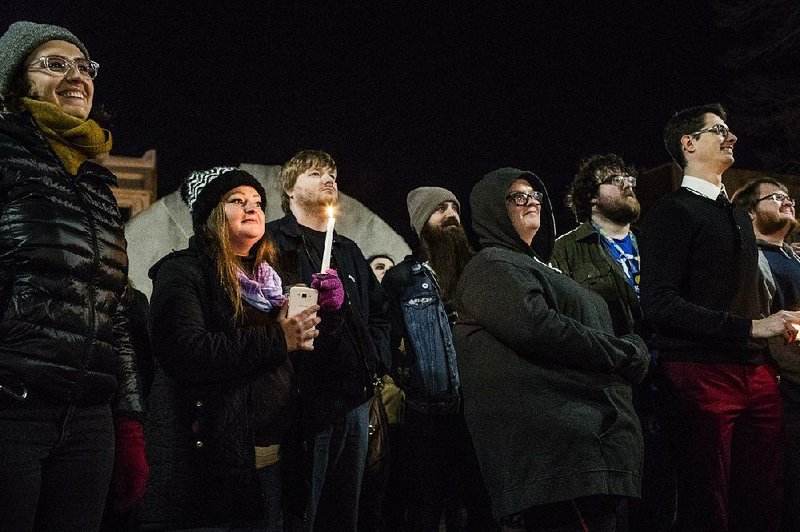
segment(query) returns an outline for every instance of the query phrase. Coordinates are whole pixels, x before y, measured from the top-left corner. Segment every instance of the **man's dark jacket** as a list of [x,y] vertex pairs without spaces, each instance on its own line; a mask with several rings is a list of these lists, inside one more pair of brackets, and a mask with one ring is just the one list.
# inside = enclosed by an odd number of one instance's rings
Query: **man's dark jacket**
[[84,162],[75,177],[68,173],[28,113],[2,113],[0,117],[0,316],[0,383],[13,389],[23,384],[35,395],[40,394],[60,403],[81,404],[102,404],[115,398],[113,404],[117,411],[135,417],[143,410],[135,362],[121,300],[126,284],[128,263],[121,216],[110,187],[116,185],[117,179],[109,170],[90,162]]
[[641,255],[646,259],[642,262],[641,304],[645,316],[655,329],[654,343],[664,360],[693,362],[709,364],[760,364],[767,360],[768,355],[765,341],[750,338],[752,321],[769,315],[766,285],[758,269],[758,250],[751,220],[746,212],[738,207],[708,198],[682,187],[662,197],[649,211],[642,225]]
[[556,240],[551,260],[551,264],[576,281],[582,286],[600,295],[606,301],[613,321],[614,330],[617,335],[634,333],[647,337],[639,327],[643,319],[638,296],[626,279],[620,264],[611,257],[602,241],[602,237],[595,229],[591,221],[585,221],[575,229],[561,236]]
[[[344,236],[335,233],[333,244],[331,267],[336,269],[345,289],[345,302],[338,311],[320,311],[319,335],[315,340],[314,351],[293,353],[304,420],[312,425],[326,425],[368,399],[372,393],[372,379],[375,371],[384,372],[390,367],[389,340],[389,324],[387,314],[387,302],[383,291],[357,244]],[[290,213],[280,219],[269,223],[267,227],[279,250],[278,256],[279,270],[284,274],[282,280],[288,286],[299,283],[310,285],[313,273],[319,272],[321,266],[294,215]]]

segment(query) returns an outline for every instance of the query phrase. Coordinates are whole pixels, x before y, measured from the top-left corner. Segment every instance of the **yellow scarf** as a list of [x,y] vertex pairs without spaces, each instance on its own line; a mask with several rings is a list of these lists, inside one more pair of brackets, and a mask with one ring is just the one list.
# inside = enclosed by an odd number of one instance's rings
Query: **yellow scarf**
[[57,105],[29,98],[21,98],[23,107],[31,113],[54,151],[70,174],[76,175],[79,167],[85,160],[95,158],[109,153],[112,146],[112,139],[109,131],[102,128],[93,119],[84,120],[65,114]]

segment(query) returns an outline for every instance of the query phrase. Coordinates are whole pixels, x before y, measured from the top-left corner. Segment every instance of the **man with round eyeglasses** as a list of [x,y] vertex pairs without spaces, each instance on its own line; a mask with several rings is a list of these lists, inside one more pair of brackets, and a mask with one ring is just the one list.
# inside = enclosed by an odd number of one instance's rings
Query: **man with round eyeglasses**
[[[788,239],[798,226],[795,216],[795,202],[784,185],[773,178],[759,178],[743,186],[734,196],[735,203],[750,214],[759,249],[759,265],[770,290],[771,298],[770,311],[800,309],[800,258],[788,243]],[[787,443],[782,530],[800,530],[800,344],[794,342],[770,341],[770,351],[781,370],[780,389],[783,405]]]
[[650,210],[642,225],[642,269],[641,302],[644,315],[655,328],[654,343],[661,356],[661,378],[670,403],[670,437],[678,475],[677,530],[777,530],[780,520],[784,446],[783,419],[777,376],[770,362],[766,340],[790,334],[800,317],[799,312],[781,311],[770,315],[763,280],[758,269],[758,250],[749,215],[729,203],[722,184],[722,174],[734,163],[733,150],[737,138],[725,124],[726,112],[719,103],[679,110],[664,127],[664,141],[668,152],[685,173],[680,188],[661,198]]
[[568,192],[567,202],[580,225],[575,229],[559,237],[555,244],[551,263],[584,286],[596,292],[604,298],[611,312],[616,335],[636,332],[641,318],[638,298],[639,284],[639,249],[636,237],[631,230],[631,224],[639,220],[640,206],[634,190],[636,183],[636,171],[615,154],[593,155],[582,160]]
[[[589,156],[580,162],[565,201],[581,225],[556,239],[551,261],[553,265],[585,287],[601,296],[608,306],[616,335],[635,333],[647,339],[649,335],[644,325],[639,299],[639,267],[640,261],[638,239],[631,226],[639,220],[640,206],[634,190],[636,185],[636,170],[615,154]],[[633,530],[666,530],[673,523],[675,508],[675,484],[670,461],[665,450],[664,437],[654,407],[656,403],[651,380],[647,378],[637,388],[637,413],[642,423],[645,447],[641,499],[629,503],[630,523]]]

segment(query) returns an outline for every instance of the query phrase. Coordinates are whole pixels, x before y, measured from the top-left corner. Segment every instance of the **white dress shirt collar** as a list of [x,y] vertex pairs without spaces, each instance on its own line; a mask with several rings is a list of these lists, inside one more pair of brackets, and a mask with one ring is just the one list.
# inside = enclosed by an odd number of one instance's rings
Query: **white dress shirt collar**
[[719,195],[721,190],[724,190],[724,185],[720,186],[715,185],[705,180],[691,176],[685,175],[681,183],[681,187],[686,188],[695,193],[709,198],[715,201]]

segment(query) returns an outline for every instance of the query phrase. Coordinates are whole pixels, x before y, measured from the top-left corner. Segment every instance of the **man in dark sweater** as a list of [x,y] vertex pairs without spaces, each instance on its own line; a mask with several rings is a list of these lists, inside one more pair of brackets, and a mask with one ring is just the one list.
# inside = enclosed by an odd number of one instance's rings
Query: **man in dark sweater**
[[[770,311],[800,309],[800,258],[785,240],[798,225],[795,216],[795,200],[789,196],[787,188],[780,182],[771,178],[761,178],[748,183],[735,194],[734,201],[739,207],[748,212],[751,218],[760,253],[759,265],[769,287],[771,296]],[[800,346],[796,341],[786,345],[780,341],[770,341],[772,355],[779,365],[781,373],[780,390],[783,402],[787,447],[787,456],[783,515],[781,530],[790,531],[800,530]]]
[[[384,292],[357,244],[344,236],[334,233],[330,265],[338,274],[344,289],[344,303],[335,310],[319,312],[320,322],[313,352],[303,352],[293,359],[300,393],[301,413],[306,454],[304,483],[311,489],[300,522],[292,523],[296,530],[356,530],[360,492],[368,445],[368,398],[373,395],[372,381],[377,367],[389,368],[389,325]],[[321,151],[304,150],[298,153],[284,165],[281,172],[282,206],[286,216],[266,225],[277,245],[284,284],[311,283],[313,274],[321,271],[327,222],[326,207],[336,205],[338,197],[336,165],[331,155]]]
[[781,311],[767,317],[765,285],[758,269],[758,250],[748,214],[730,205],[722,185],[722,173],[733,164],[733,148],[737,139],[725,124],[726,112],[719,104],[680,110],[667,122],[663,140],[671,156],[685,170],[681,187],[662,198],[646,216],[642,229],[642,247],[641,303],[645,316],[656,328],[655,342],[662,355],[664,384],[671,395],[674,451],[679,475],[678,530],[776,530],[780,519],[783,452],[783,419],[776,373],[769,364],[764,339],[785,335],[800,318],[797,312]]

